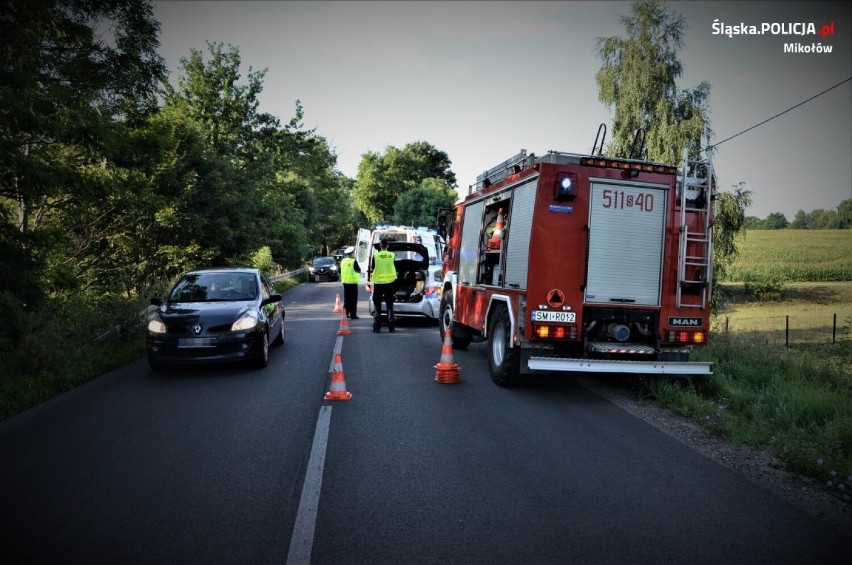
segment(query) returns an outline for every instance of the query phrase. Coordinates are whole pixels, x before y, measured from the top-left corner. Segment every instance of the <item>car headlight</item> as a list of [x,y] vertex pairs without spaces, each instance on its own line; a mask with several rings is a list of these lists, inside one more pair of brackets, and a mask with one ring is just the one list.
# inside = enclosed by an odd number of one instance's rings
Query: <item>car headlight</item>
[[338,267],[335,265],[330,268],[330,270],[334,271],[338,271]]
[[159,334],[166,333],[166,325],[157,317],[153,317],[149,322],[147,327],[149,332]]
[[245,331],[254,329],[256,326],[258,321],[258,317],[257,313],[253,311],[249,311],[241,316],[232,324],[231,331]]

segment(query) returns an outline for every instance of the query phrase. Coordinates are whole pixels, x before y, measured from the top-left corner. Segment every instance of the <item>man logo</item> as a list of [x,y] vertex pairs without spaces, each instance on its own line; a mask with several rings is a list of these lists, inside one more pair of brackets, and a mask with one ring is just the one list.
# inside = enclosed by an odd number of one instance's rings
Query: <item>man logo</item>
[[671,317],[667,320],[670,326],[691,327],[701,327],[702,323],[702,318],[689,318]]

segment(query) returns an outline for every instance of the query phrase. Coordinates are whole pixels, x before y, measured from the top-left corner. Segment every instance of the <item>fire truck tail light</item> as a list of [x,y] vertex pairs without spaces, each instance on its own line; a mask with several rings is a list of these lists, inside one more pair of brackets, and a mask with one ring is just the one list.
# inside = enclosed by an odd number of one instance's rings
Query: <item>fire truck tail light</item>
[[674,343],[695,344],[702,344],[706,343],[706,333],[701,331],[695,331],[697,332],[679,330],[681,331],[668,331],[669,341]]
[[543,339],[577,339],[577,326],[560,326],[534,325],[536,337]]

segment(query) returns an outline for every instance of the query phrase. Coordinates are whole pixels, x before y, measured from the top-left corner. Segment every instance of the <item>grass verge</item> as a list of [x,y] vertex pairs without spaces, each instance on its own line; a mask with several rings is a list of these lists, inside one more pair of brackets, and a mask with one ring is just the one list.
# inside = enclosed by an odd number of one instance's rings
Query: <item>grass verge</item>
[[848,502],[852,493],[852,344],[846,342],[833,345],[807,345],[788,349],[734,341],[728,333],[711,336],[711,345],[695,353],[694,359],[714,361],[714,378],[705,381],[669,380],[650,381],[647,392],[662,405],[678,413],[696,420],[709,430],[726,440],[754,447],[768,447],[787,465],[789,470],[822,480],[831,491]]

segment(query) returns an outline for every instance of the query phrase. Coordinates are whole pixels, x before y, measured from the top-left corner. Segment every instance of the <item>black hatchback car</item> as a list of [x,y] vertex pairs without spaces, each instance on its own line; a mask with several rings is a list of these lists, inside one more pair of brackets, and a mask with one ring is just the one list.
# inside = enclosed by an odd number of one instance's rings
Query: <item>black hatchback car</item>
[[334,257],[318,257],[313,260],[309,270],[309,282],[334,281],[340,280],[339,269],[338,264]]
[[158,370],[172,363],[218,362],[247,360],[259,368],[267,366],[270,345],[283,345],[285,312],[280,303],[282,298],[263,271],[251,268],[228,268],[191,271],[183,275],[165,298],[152,298],[150,303],[158,307],[150,314],[147,330],[147,353],[151,369]]

